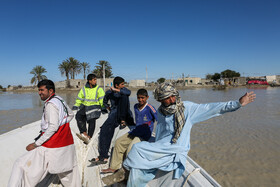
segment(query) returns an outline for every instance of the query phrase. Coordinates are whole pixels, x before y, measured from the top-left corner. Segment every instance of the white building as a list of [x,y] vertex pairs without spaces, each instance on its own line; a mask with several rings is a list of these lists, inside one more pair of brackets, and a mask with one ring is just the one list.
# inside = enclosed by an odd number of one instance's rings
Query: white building
[[266,79],[269,84],[278,84],[279,86],[280,82],[280,75],[272,75],[270,76],[266,76]]
[[131,80],[129,83],[129,87],[145,87],[145,80]]
[[[81,88],[86,84],[87,80],[81,79],[70,79],[69,82],[69,86],[72,88]],[[67,81],[65,80],[63,81],[55,82],[55,87],[58,88],[66,88],[67,86]],[[105,85],[106,87],[110,87],[113,86],[113,79],[115,78],[106,78],[105,81]],[[99,78],[97,80],[97,85],[102,86],[103,88],[104,84],[104,80]]]
[[199,77],[186,77],[188,78],[184,78],[185,82],[185,86],[189,85],[193,85],[202,84],[201,78]]
[[270,76],[266,76],[266,79],[268,83],[271,83],[276,82],[276,75],[272,75]]

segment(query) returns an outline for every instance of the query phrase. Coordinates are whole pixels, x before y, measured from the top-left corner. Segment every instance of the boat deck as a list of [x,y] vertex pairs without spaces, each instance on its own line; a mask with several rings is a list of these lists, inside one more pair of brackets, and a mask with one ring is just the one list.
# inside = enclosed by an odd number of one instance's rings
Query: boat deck
[[[7,185],[14,161],[20,156],[26,152],[25,148],[29,143],[33,142],[35,137],[37,137],[40,130],[40,120],[27,125],[4,134],[0,135],[1,159],[0,176],[1,186],[7,186]],[[107,114],[103,115],[97,120],[95,132],[89,144],[85,145],[75,134],[79,132],[77,126],[75,118],[71,121],[70,125],[74,139],[79,169],[83,187],[104,187],[101,178],[109,174],[100,174],[101,169],[107,168],[109,164],[106,164],[90,167],[90,162],[87,161],[98,156],[98,139],[100,127],[107,118]],[[172,180],[173,172],[167,172],[159,171],[156,176],[156,178],[148,183],[148,187],[163,186],[205,186],[203,187],[213,186],[217,187],[220,186],[209,174],[190,158],[188,158],[186,170],[181,178]],[[58,178],[54,175],[49,175],[39,186],[54,186],[58,187],[63,185],[56,184]],[[129,128],[122,129],[116,128],[116,130],[111,144],[114,145],[116,139],[127,132],[128,132]],[[111,186],[119,187],[126,186],[122,182]]]

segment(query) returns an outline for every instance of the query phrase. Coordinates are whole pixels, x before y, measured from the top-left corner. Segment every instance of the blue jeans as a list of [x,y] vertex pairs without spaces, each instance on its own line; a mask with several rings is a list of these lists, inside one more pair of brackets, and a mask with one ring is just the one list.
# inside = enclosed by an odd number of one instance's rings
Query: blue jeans
[[108,155],[108,154],[110,147],[111,141],[113,137],[115,129],[118,125],[117,118],[117,111],[115,110],[113,111],[111,111],[107,119],[102,126],[100,131],[99,140],[99,147],[98,145],[99,153],[99,158],[102,159],[110,157]]
[[99,158],[102,159],[107,158],[109,157],[108,153],[110,148],[112,137],[113,139],[114,132],[116,127],[118,127],[121,121],[126,121],[127,125],[135,125],[133,119],[131,111],[130,112],[129,97],[124,95],[119,98],[117,105],[110,112],[108,118],[104,123],[101,128],[99,138]]

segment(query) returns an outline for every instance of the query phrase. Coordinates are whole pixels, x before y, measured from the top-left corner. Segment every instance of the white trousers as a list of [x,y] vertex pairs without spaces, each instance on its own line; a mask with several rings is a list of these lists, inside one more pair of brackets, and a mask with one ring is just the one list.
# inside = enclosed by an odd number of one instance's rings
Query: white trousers
[[[26,153],[15,161],[10,178],[8,183],[8,187],[34,187],[41,181],[46,177],[49,172],[48,169],[48,158],[46,158],[46,148],[40,146],[40,147]],[[81,187],[81,181],[77,165],[75,165],[72,170],[59,173],[54,173],[58,175],[58,176],[62,184],[66,187]]]

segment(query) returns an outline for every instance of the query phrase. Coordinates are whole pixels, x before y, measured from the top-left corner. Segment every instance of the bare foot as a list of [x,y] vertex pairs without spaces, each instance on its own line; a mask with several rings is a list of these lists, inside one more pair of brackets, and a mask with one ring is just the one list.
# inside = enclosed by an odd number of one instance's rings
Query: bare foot
[[83,135],[87,137],[89,139],[91,139],[91,137],[85,132],[83,132]]

